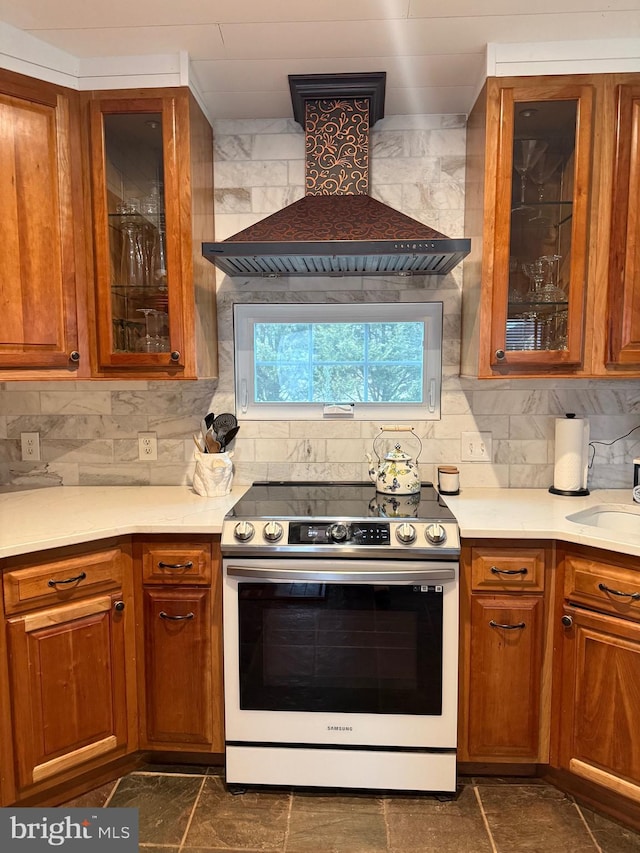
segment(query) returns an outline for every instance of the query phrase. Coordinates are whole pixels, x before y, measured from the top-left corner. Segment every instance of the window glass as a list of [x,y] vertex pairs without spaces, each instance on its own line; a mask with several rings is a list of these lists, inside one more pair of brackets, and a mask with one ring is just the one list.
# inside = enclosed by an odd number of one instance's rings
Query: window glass
[[391,413],[430,419],[439,417],[442,303],[401,303],[397,304],[337,305],[298,304],[292,305],[254,304],[234,306],[236,385],[239,414],[255,418],[304,418],[346,416],[365,419]]

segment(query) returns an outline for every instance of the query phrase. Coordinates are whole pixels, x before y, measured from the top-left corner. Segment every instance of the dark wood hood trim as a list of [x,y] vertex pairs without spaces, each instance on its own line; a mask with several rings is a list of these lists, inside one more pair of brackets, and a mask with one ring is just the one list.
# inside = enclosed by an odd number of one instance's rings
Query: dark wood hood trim
[[367,73],[353,73],[294,75],[288,76],[293,108],[294,119],[303,127],[305,126],[305,102],[309,99],[368,99],[370,104],[369,115],[369,125],[373,126],[378,120],[384,117],[384,108],[386,77],[386,72],[371,72]]

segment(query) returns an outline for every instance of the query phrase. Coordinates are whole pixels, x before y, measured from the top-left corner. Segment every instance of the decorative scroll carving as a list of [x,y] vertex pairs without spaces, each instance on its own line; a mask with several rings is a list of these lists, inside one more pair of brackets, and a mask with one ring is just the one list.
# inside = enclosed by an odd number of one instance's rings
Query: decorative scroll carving
[[305,190],[307,195],[367,195],[369,186],[368,176],[369,164],[369,99],[319,99],[305,101]]

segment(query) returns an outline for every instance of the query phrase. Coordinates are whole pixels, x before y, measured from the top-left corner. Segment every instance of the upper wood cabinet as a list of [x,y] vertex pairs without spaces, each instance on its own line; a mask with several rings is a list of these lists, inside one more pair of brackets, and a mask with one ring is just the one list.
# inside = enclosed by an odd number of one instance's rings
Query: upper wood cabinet
[[618,83],[614,88],[616,123],[615,163],[612,189],[612,214],[609,262],[608,300],[609,316],[607,347],[607,362],[610,368],[631,368],[640,371],[640,74],[636,84]]
[[77,92],[6,71],[0,71],[0,217],[3,237],[0,255],[0,308],[2,315],[0,334],[0,368],[3,378],[50,378],[54,375],[75,377],[89,370],[88,347],[82,336],[85,270],[80,144]]
[[190,92],[184,89],[94,92],[86,100],[90,130],[89,138],[95,284],[95,298],[90,313],[95,345],[94,375],[106,377],[191,378],[217,376],[215,269],[202,257],[201,243],[213,235],[213,145],[211,128]]
[[595,91],[594,78],[490,78],[469,119],[467,149],[467,188],[465,230],[472,240],[472,254],[465,263],[464,280],[462,373],[481,377],[575,371],[582,367],[584,344],[585,297],[588,265],[588,227],[591,198],[591,176]]
[[640,74],[489,79],[469,118],[467,141],[467,178],[465,232],[472,240],[472,254],[465,260],[461,373],[482,378],[500,377],[637,375],[640,370],[640,274],[638,193],[633,191],[640,179],[638,128]]

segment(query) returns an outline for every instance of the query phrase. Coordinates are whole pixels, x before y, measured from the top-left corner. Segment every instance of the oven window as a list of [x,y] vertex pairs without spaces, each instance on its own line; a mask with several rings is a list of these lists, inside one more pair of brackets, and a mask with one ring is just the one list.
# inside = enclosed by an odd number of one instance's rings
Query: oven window
[[250,710],[316,711],[391,714],[440,715],[442,708],[442,586],[298,583],[239,583],[240,708]]

